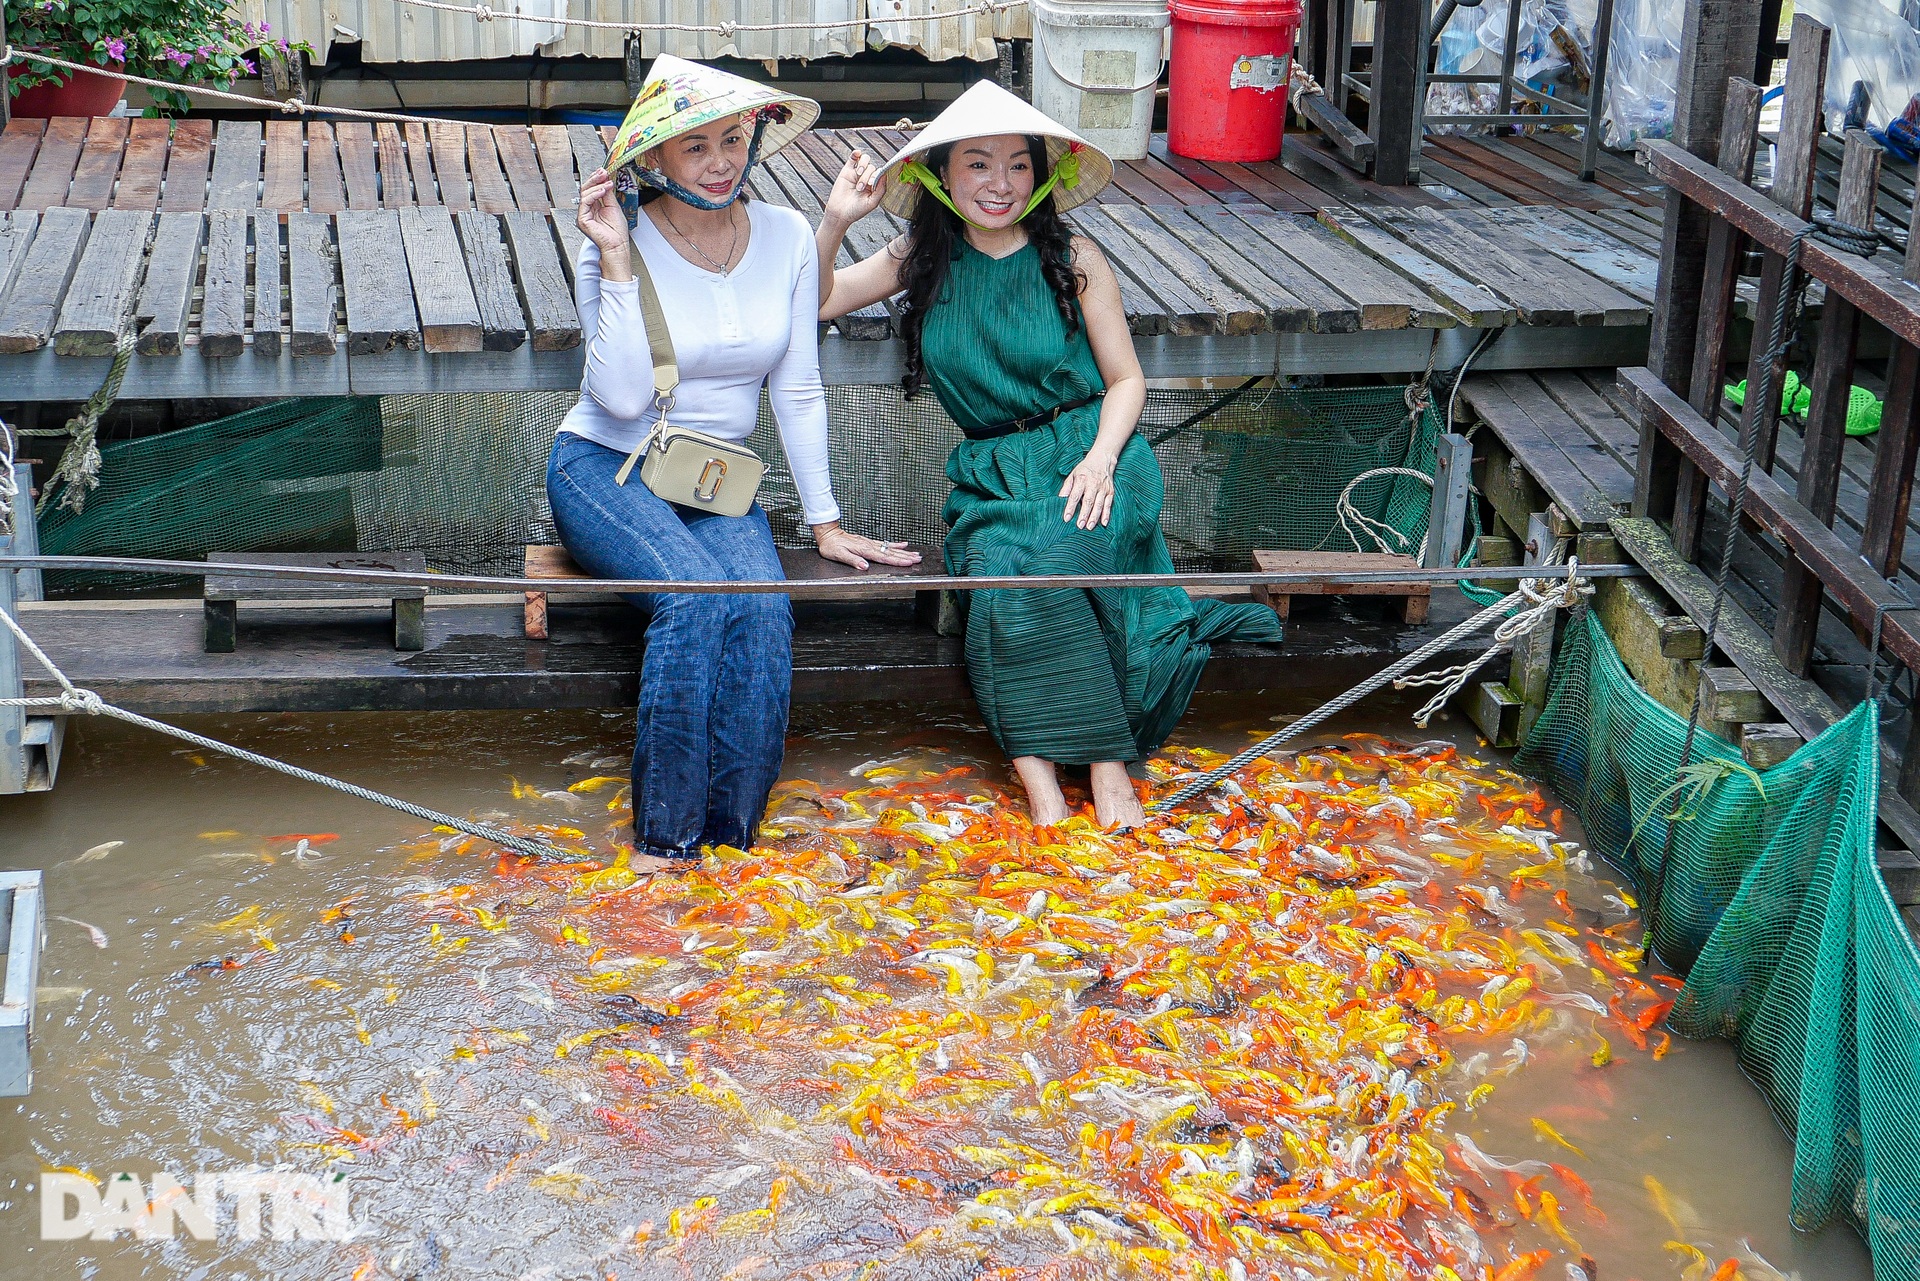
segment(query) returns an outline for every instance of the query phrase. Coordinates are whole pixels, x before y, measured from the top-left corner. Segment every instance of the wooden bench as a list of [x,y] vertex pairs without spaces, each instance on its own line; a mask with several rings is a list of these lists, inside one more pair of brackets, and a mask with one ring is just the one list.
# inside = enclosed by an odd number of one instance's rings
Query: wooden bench
[[417,550],[381,553],[318,553],[216,552],[208,554],[209,571],[204,578],[205,653],[233,653],[237,644],[237,604],[243,601],[336,601],[372,597],[391,601],[393,648],[404,651],[421,651],[425,640],[424,611],[426,587],[414,585],[382,586],[218,573],[210,568],[226,562],[356,570],[379,570],[419,574],[427,572],[424,556]]
[[[782,569],[792,588],[787,594],[794,600],[825,599],[825,593],[810,592],[809,585],[852,578],[865,580],[868,586],[858,591],[835,590],[832,600],[871,600],[914,596],[918,618],[944,636],[958,633],[958,615],[948,592],[913,590],[912,578],[945,575],[940,548],[914,547],[923,557],[917,566],[899,567],[874,564],[867,572],[827,560],[810,550],[779,549]],[[591,578],[562,546],[530,545],[525,548],[524,577],[531,579],[553,579],[556,583]],[[525,592],[524,632],[528,639],[545,640],[550,635],[549,599],[555,592],[578,595],[561,588]]]
[[1394,598],[1401,621],[1410,624],[1425,623],[1430,612],[1431,584],[1425,580],[1385,581],[1359,583],[1331,581],[1331,575],[1361,572],[1382,572],[1419,569],[1418,561],[1410,556],[1382,553],[1255,550],[1252,554],[1257,568],[1262,572],[1319,573],[1330,575],[1329,581],[1292,583],[1253,587],[1253,598],[1269,605],[1283,621],[1289,617],[1292,598],[1299,596],[1373,596]]

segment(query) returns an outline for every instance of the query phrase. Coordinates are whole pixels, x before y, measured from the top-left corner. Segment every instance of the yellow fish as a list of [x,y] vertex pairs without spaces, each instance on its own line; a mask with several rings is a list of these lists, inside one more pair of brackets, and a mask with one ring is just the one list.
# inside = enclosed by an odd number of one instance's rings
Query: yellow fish
[[325,1114],[330,1116],[335,1114],[336,1106],[333,1100],[316,1086],[309,1082],[302,1081],[296,1083],[306,1098],[316,1106],[320,1107]]
[[1550,1141],[1581,1157],[1585,1156],[1584,1152],[1578,1147],[1570,1142],[1545,1120],[1536,1117],[1532,1119],[1532,1126],[1537,1136]]
[[585,779],[568,786],[567,791],[576,794],[590,794],[595,793],[610,785],[625,784],[627,780],[619,777],[602,775]]

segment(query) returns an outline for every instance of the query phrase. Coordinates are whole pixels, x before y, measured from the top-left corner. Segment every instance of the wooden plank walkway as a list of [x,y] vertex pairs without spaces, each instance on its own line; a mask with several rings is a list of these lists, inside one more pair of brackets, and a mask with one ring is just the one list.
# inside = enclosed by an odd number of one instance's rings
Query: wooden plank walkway
[[[257,606],[240,614],[238,652],[206,655],[202,647],[203,611],[200,600],[32,603],[22,607],[22,622],[70,677],[117,704],[154,715],[218,712],[397,710],[632,706],[637,694],[642,638],[629,606],[553,602],[553,639],[526,640],[521,598],[429,596],[423,650],[399,653],[389,644],[390,606],[306,608]],[[797,702],[881,700],[928,702],[969,700],[961,637],[943,637],[915,622],[912,600],[847,603],[796,602],[793,696]],[[1202,690],[1288,687],[1330,698],[1462,622],[1472,609],[1457,592],[1437,593],[1429,623],[1409,628],[1382,605],[1330,603],[1323,609],[1296,608],[1284,646],[1217,643],[1202,679]],[[1464,661],[1480,649],[1470,639],[1434,658],[1436,663]],[[52,683],[29,675],[25,688],[31,697],[47,692]]]
[[[417,125],[233,120],[13,120],[0,135],[0,388],[0,399],[63,399],[91,392],[121,337],[138,340],[125,397],[558,388],[578,385],[580,329],[571,298],[574,201],[580,179],[604,160],[608,131],[585,125]],[[1071,219],[1119,268],[1131,326],[1152,374],[1402,371],[1457,363],[1487,326],[1513,329],[1489,354],[1489,368],[1628,363],[1643,354],[1658,235],[1658,192],[1632,164],[1610,156],[1598,183],[1576,183],[1572,151],[1550,135],[1540,139],[1440,140],[1429,186],[1386,188],[1333,164],[1309,137],[1291,137],[1277,162],[1241,166],[1175,157],[1158,137],[1147,159],[1123,164],[1113,185]],[[755,172],[754,195],[816,217],[835,174],[854,147],[888,156],[907,136],[881,128],[814,132]],[[830,382],[891,382],[899,359],[892,313],[880,306],[841,321],[825,359]],[[883,210],[853,229],[849,252],[869,255],[902,230]]]

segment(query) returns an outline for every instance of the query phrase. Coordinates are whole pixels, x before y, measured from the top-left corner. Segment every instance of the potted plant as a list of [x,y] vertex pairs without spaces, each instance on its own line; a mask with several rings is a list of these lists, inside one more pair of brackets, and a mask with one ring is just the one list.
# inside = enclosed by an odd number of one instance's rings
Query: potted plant
[[[5,0],[6,33],[15,50],[28,55],[8,68],[13,114],[30,117],[107,114],[119,100],[124,84],[117,71],[180,84],[208,84],[225,89],[241,76],[257,74],[259,57],[277,58],[283,65],[306,47],[271,39],[267,23],[244,23],[230,13],[223,0]],[[184,92],[153,88],[154,112],[186,110],[192,102]],[[31,57],[34,52],[101,68],[100,72],[74,72]]]

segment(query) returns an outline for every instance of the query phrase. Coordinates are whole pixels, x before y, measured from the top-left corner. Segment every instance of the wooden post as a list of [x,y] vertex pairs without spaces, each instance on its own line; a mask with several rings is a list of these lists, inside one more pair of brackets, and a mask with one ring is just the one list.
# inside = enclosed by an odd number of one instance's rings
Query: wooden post
[[[1760,0],[1695,0],[1684,7],[1673,141],[1704,160],[1717,158],[1726,82],[1753,65],[1754,31]],[[1708,221],[1705,213],[1671,190],[1666,196],[1658,286],[1652,315],[1648,364],[1662,382],[1684,396],[1688,395],[1697,334]],[[1643,423],[1639,449],[1633,515],[1665,521],[1672,513],[1679,455],[1672,445]]]
[[[1722,394],[1726,349],[1734,311],[1739,274],[1738,267],[1746,240],[1724,219],[1712,217],[1703,256],[1704,268],[1698,316],[1697,336],[1688,401],[1709,422],[1717,416]],[[1717,166],[1741,183],[1749,183],[1756,146],[1761,89],[1752,82],[1737,77],[1729,80]],[[1703,473],[1689,461],[1680,458],[1675,485],[1673,540],[1676,551],[1688,562],[1697,561],[1709,490]]]
[[[1824,131],[1824,92],[1830,41],[1830,30],[1804,15],[1796,15],[1792,31],[1790,62],[1784,96],[1771,199],[1797,217],[1808,218],[1813,208],[1815,163],[1819,137]],[[1747,377],[1749,389],[1757,385],[1785,267],[1782,256],[1767,254],[1759,283]],[[1780,399],[1779,390],[1784,369],[1784,364],[1773,369],[1771,405],[1754,395],[1748,395],[1743,408],[1743,431],[1749,416],[1753,416],[1757,466],[1770,472],[1774,458]],[[1871,225],[1870,204],[1865,225]]]
[[624,75],[629,100],[637,98],[645,81],[650,62],[642,53],[642,38],[639,32],[628,33],[624,47]]
[[1368,131],[1375,143],[1375,180],[1386,185],[1409,185],[1417,182],[1419,167],[1418,129],[1424,103],[1429,6],[1426,0],[1377,0]]
[[[1796,498],[1822,523],[1831,527],[1837,508],[1846,420],[1852,386],[1859,325],[1858,309],[1836,290],[1829,289],[1820,316],[1817,351],[1809,383],[1810,398]],[[1775,632],[1775,649],[1787,669],[1797,675],[1807,676],[1820,615],[1823,587],[1820,578],[1797,558],[1787,559]],[[1881,150],[1862,129],[1847,132],[1836,212],[1838,222],[1861,227],[1872,227],[1879,180]]]
[[[1530,630],[1515,639],[1512,650],[1512,667],[1509,683],[1511,690],[1521,701],[1517,738],[1522,742],[1546,707],[1554,639],[1559,613],[1555,610]],[[1528,522],[1525,564],[1541,564],[1552,551],[1554,540],[1546,513],[1532,513]]]
[[[1880,576],[1896,578],[1902,561],[1917,458],[1920,454],[1920,349],[1897,340],[1889,365],[1881,431],[1876,445],[1862,540],[1862,555]],[[1909,282],[1920,283],[1920,238],[1910,238],[1901,274]],[[1920,189],[1910,223],[1920,224]]]
[[[11,93],[9,83],[10,62],[0,60],[0,128],[11,122]],[[0,48],[4,48],[8,44],[4,16],[4,8],[0,6]]]

